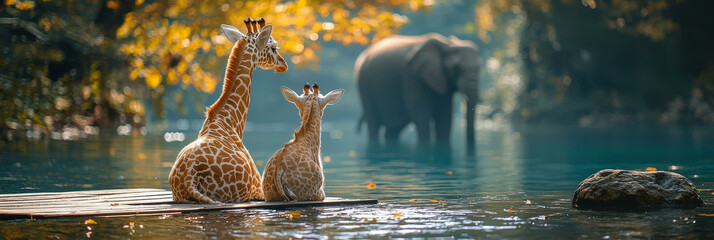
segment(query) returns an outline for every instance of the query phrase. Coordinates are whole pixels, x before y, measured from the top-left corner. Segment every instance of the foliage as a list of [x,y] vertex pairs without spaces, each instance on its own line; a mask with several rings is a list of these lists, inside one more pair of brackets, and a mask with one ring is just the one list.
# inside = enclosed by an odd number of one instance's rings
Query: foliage
[[344,45],[355,44],[367,44],[382,37],[390,35],[407,22],[407,17],[392,12],[391,9],[398,8],[411,11],[419,10],[432,3],[418,0],[391,0],[363,1],[333,0],[313,1],[301,0],[284,2],[275,0],[259,1],[195,1],[179,0],[137,4],[137,10],[127,15],[125,23],[117,32],[122,41],[121,52],[129,56],[131,65],[131,80],[142,79],[150,89],[161,89],[160,86],[178,84],[191,85],[201,92],[212,93],[222,79],[220,67],[232,46],[219,30],[219,23],[227,23],[235,26],[245,32],[245,27],[242,22],[245,17],[264,17],[273,27],[273,38],[277,40],[282,54],[288,56],[294,66],[301,67],[311,67],[316,70],[322,45],[318,40],[339,42]]
[[228,23],[244,30],[242,20],[246,17],[263,17],[274,26],[273,37],[280,43],[281,51],[295,66],[317,69],[322,43],[332,41],[346,45],[365,44],[393,33],[408,21],[406,17],[392,11],[421,11],[434,3],[426,0],[385,0],[363,1],[335,0],[309,1],[304,0],[284,1],[268,0],[264,1],[132,0],[78,0],[70,1],[48,0],[4,0],[0,14],[0,33],[4,36],[1,40],[3,54],[0,60],[0,82],[2,86],[0,131],[8,138],[16,137],[19,132],[32,129],[27,135],[37,136],[70,132],[73,137],[102,130],[113,131],[123,124],[123,133],[132,133],[131,126],[139,127],[147,123],[145,105],[151,105],[158,117],[164,116],[163,100],[171,89],[176,89],[172,96],[179,105],[184,99],[183,92],[192,87],[199,92],[212,93],[220,83],[226,54],[232,46],[219,31],[220,23]]
[[[571,123],[577,122],[582,125],[607,124],[620,121],[639,120],[654,122],[691,122],[712,121],[714,117],[709,96],[714,93],[709,90],[711,79],[705,76],[712,65],[703,52],[712,54],[712,48],[701,42],[710,42],[714,36],[700,33],[712,21],[708,13],[713,5],[681,0],[676,1],[656,0],[641,1],[631,0],[600,1],[596,0],[569,1],[499,0],[480,1],[476,9],[476,28],[480,38],[487,40],[507,30],[508,26],[500,23],[512,23],[509,19],[523,19],[518,39],[519,61],[511,62],[521,74],[520,88],[511,88],[510,92],[516,92],[517,105],[514,117],[529,121],[541,121]],[[500,56],[494,55],[490,59],[494,66],[506,66],[501,63]],[[497,82],[507,82],[507,78],[501,78]]]

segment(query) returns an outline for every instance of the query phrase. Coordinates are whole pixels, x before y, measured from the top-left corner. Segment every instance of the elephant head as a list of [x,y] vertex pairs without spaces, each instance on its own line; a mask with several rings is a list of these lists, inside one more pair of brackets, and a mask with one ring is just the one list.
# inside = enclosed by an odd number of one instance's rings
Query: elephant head
[[434,91],[439,94],[452,94],[458,90],[464,98],[467,104],[467,112],[466,116],[467,130],[467,140],[468,146],[472,146],[475,141],[474,132],[475,106],[479,98],[478,93],[478,78],[480,67],[480,60],[478,56],[478,49],[473,42],[461,40],[455,37],[446,38],[438,34],[429,34],[427,40],[415,46],[407,55],[409,71],[415,75],[415,77],[423,81]]

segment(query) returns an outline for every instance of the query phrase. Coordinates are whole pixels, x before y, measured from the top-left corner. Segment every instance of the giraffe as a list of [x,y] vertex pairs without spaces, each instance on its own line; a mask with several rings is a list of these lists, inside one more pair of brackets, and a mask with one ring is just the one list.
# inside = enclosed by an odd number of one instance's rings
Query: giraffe
[[169,175],[169,180],[175,202],[190,203],[200,203],[241,202],[264,199],[261,184],[261,177],[251,156],[242,141],[246,115],[249,105],[252,74],[256,66],[266,70],[273,69],[280,74],[289,68],[277,51],[277,42],[271,38],[272,25],[266,25],[263,19],[254,20],[247,18],[244,22],[248,30],[245,35],[233,26],[223,24],[221,27],[224,34],[234,45],[228,60],[222,92],[217,101],[207,109],[206,118],[196,140],[186,146],[180,151]]
[[325,106],[337,103],[345,90],[341,89],[331,91],[325,95],[320,94],[318,85],[314,83],[312,93],[307,83],[303,89],[303,94],[299,95],[289,88],[282,86],[281,90],[286,100],[295,104],[298,109],[302,122],[300,127],[294,134],[294,138],[288,142],[270,158],[263,173],[263,189],[266,201],[291,201],[324,200],[325,196],[324,189],[324,176],[320,150],[321,146],[321,121]]

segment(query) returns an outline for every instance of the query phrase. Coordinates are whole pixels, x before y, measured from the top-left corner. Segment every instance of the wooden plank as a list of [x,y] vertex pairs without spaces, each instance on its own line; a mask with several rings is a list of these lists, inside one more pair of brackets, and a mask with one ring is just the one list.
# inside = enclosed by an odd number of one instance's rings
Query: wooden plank
[[169,214],[203,211],[213,211],[258,208],[286,208],[312,206],[342,205],[357,204],[376,204],[378,200],[370,199],[348,199],[329,197],[322,201],[280,202],[272,202],[256,201],[241,203],[204,204],[186,204],[174,203],[170,190],[139,188],[137,189],[125,189],[82,191],[51,193],[0,194],[0,219],[42,218],[88,216],[123,216]]

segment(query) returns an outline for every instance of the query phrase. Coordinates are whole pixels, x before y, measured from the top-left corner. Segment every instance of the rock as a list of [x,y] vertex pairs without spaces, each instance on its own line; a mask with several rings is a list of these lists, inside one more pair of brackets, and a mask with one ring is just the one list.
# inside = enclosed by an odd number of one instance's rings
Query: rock
[[700,206],[704,204],[694,184],[686,178],[679,174],[665,171],[638,171],[605,169],[593,174],[581,182],[573,197],[572,206],[577,209],[608,210],[633,210],[665,206],[692,208]]

